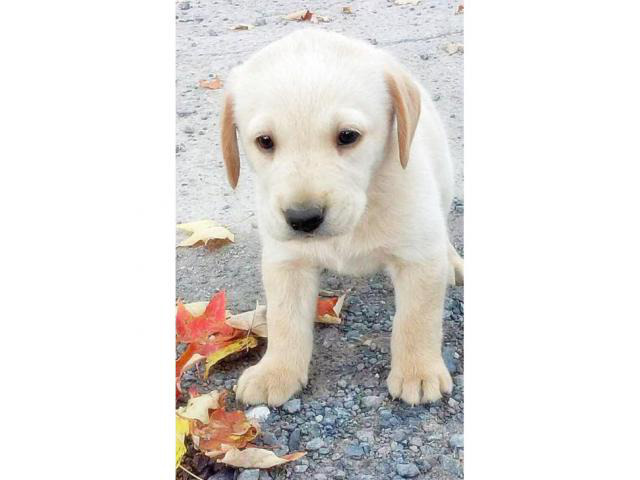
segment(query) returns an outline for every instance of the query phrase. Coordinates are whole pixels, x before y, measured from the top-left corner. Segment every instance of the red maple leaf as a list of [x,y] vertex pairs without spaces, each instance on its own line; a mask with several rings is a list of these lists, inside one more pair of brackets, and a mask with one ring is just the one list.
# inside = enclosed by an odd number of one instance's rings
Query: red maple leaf
[[225,323],[225,310],[226,300],[224,291],[220,291],[212,297],[210,301],[202,315],[196,316],[192,315],[184,306],[181,302],[178,303],[177,310],[176,323],[177,341],[187,343],[206,343],[210,335],[217,334],[228,336],[233,335],[234,329]]
[[338,297],[319,297],[317,303],[317,316],[321,317],[324,315],[328,315],[335,316],[334,308],[338,301]]

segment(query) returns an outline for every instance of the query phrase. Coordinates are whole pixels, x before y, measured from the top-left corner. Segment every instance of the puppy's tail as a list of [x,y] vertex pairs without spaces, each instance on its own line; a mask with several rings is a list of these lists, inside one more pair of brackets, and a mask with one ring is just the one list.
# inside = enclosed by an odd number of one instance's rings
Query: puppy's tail
[[448,257],[450,266],[449,283],[453,286],[464,286],[464,260],[460,256],[451,243],[449,243]]

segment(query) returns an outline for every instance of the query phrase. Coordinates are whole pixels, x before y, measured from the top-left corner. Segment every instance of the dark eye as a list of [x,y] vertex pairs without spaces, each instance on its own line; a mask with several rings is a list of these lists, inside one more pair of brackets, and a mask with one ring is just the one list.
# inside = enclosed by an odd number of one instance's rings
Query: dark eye
[[349,145],[355,143],[359,139],[360,135],[357,131],[351,130],[343,130],[339,132],[338,139],[338,145]]
[[261,148],[265,150],[271,150],[274,146],[273,141],[271,137],[267,135],[265,135],[257,137],[256,141],[260,148]]

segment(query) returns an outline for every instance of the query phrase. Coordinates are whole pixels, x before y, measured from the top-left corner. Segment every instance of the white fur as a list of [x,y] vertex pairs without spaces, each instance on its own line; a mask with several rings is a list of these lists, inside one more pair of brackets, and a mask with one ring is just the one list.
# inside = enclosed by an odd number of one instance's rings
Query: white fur
[[[264,358],[244,373],[238,382],[237,397],[246,403],[280,405],[307,382],[319,272],[323,267],[345,274],[363,275],[385,268],[392,277],[396,291],[396,313],[391,343],[392,363],[388,383],[391,394],[413,404],[436,400],[451,389],[451,379],[441,357],[442,311],[447,280],[464,278],[462,261],[448,241],[446,220],[453,192],[452,166],[445,133],[430,97],[390,55],[363,42],[315,29],[297,31],[267,46],[234,69],[226,86],[239,139],[257,177],[257,208],[263,251],[263,278],[267,299],[269,344]],[[385,73],[407,79],[421,93],[420,113],[406,170],[400,164],[394,107]],[[282,211],[303,201],[326,206],[325,221],[313,235],[302,237],[286,224]],[[335,139],[339,129],[349,127],[362,132],[361,140],[353,147],[337,148]],[[256,145],[255,138],[268,133],[276,143],[273,152],[265,152]]]

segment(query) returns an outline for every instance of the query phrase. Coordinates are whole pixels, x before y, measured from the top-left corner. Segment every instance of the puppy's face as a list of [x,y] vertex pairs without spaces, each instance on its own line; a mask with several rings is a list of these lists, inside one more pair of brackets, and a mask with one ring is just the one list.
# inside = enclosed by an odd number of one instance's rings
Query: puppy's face
[[235,130],[257,177],[258,206],[262,227],[274,238],[284,241],[296,239],[323,238],[347,234],[359,223],[367,204],[367,190],[378,165],[385,156],[389,143],[392,107],[383,68],[370,58],[371,52],[360,43],[352,44],[345,37],[316,38],[315,34],[305,36],[301,33],[289,36],[263,49],[234,71],[229,81],[223,120],[223,149],[231,183],[235,186],[238,176],[238,166],[227,160],[238,154],[233,149]]

